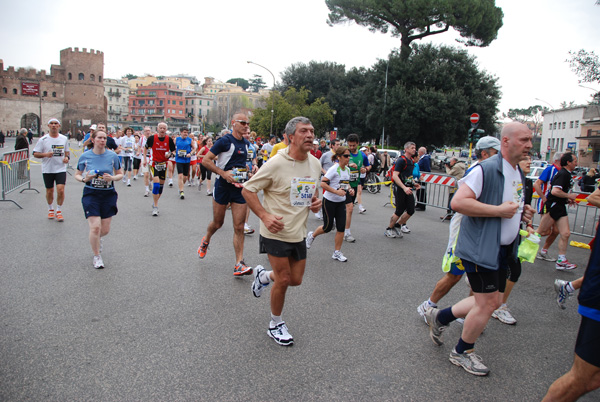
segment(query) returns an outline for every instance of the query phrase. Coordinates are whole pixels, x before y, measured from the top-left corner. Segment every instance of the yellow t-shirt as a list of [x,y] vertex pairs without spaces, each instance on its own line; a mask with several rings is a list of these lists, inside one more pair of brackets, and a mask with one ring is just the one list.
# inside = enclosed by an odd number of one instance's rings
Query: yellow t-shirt
[[285,144],[282,140],[282,142],[280,142],[275,145],[274,146],[269,156],[269,158],[271,158],[277,154],[279,150],[284,149],[289,145]]
[[260,190],[264,190],[263,206],[268,213],[283,217],[284,228],[279,233],[271,233],[261,220],[260,225],[260,233],[263,237],[291,243],[303,241],[307,233],[306,225],[309,212],[309,207],[312,196],[317,193],[320,184],[321,168],[320,161],[308,153],[307,159],[300,161],[292,159],[289,155],[289,148],[285,148],[283,152],[279,153],[270,159],[259,170],[243,187],[250,191],[257,194]]

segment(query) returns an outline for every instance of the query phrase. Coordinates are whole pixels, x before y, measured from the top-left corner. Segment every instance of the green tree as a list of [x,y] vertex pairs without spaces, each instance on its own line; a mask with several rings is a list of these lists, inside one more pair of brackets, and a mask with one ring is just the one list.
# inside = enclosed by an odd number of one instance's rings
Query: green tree
[[135,79],[139,77],[136,75],[131,74],[127,74],[121,77],[124,78],[125,78],[129,80],[130,79]]
[[[577,52],[569,52],[571,58],[566,61],[568,61],[573,72],[580,78],[579,82],[600,84],[600,61],[598,56],[593,52],[588,52],[582,49]],[[596,91],[592,96],[590,104],[600,105],[600,91]]]
[[[311,61],[307,63],[296,63],[285,69],[281,76],[281,82],[278,88],[283,92],[290,88],[300,88],[304,87],[310,90],[307,103],[315,102],[319,98],[323,98],[332,109],[336,110],[335,125],[339,130],[340,135],[344,137],[353,132],[361,134],[366,128],[361,120],[356,118],[354,111],[361,106],[361,93],[366,82],[366,76],[367,70],[363,68],[358,69],[354,68],[346,72],[345,66],[334,62],[323,62]],[[333,120],[328,130],[334,127]]]
[[533,130],[535,135],[541,134],[542,125],[543,121],[543,113],[549,111],[548,107],[543,107],[539,105],[535,105],[527,108],[512,108],[503,116],[522,123],[528,123],[533,126]]
[[462,144],[466,139],[470,127],[469,116],[476,111],[481,115],[479,127],[492,135],[495,131],[494,125],[500,94],[496,78],[480,71],[474,58],[465,51],[450,47],[427,45],[415,45],[408,60],[403,60],[397,52],[392,52],[389,58],[387,102],[385,113],[383,105],[385,76],[388,60],[381,60],[373,66],[361,100],[364,107],[355,111],[357,118],[362,118],[370,129],[375,138],[385,123],[385,132],[392,144],[400,145],[409,140],[425,145]]
[[600,61],[597,55],[593,52],[588,52],[582,49],[577,52],[570,51],[569,53],[571,57],[567,60],[569,63],[571,68],[580,79],[579,82],[596,83],[600,83]]
[[[305,88],[298,90],[295,88],[289,88],[284,92],[283,96],[278,92],[274,93],[274,108],[273,134],[280,135],[283,131],[288,121],[292,118],[298,116],[304,116],[310,119],[314,126],[316,135],[320,137],[330,128],[333,117],[332,110],[322,97],[311,103],[308,102],[310,91]],[[271,114],[271,96],[264,99],[266,106],[262,108],[255,109],[251,120],[251,128],[261,136],[266,136],[270,134]]]
[[243,90],[247,90],[249,88],[250,84],[247,79],[241,78],[233,78],[226,81],[228,83],[232,83],[242,87]]
[[259,75],[255,74],[253,78],[249,80],[249,87],[252,93],[253,92],[259,92],[260,89],[265,88],[267,86],[263,80],[261,75]]
[[495,0],[324,0],[330,11],[327,22],[330,26],[351,21],[366,27],[373,32],[379,31],[383,33],[391,32],[392,36],[401,38],[401,59],[406,60],[412,51],[410,46],[413,41],[448,31],[451,26],[462,36],[461,42],[468,46],[486,47],[497,37],[498,30],[502,27],[503,12],[500,8],[495,6]]

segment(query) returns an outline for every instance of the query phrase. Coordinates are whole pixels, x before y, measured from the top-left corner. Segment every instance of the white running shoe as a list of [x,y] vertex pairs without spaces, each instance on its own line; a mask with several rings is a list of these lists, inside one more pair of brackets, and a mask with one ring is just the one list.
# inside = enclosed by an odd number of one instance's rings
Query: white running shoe
[[169,187],[173,187],[173,183],[172,179],[170,179],[168,185]]
[[289,332],[285,322],[282,322],[273,327],[270,326],[267,333],[273,339],[280,345],[285,346],[289,346],[293,345],[293,337]]
[[472,352],[469,353],[465,352],[461,354],[457,353],[455,347],[451,353],[449,358],[450,362],[456,365],[462,367],[466,371],[474,375],[480,376],[484,376],[488,374],[489,370],[483,363],[481,357]]
[[158,216],[159,212],[158,207],[154,206],[153,207],[152,212],[152,216]]
[[425,316],[425,314],[428,308],[432,307],[437,308],[437,305],[430,305],[428,300],[427,300],[422,303],[422,304],[418,306],[417,311],[421,317],[423,317],[424,320],[427,325],[427,320]]
[[244,234],[247,235],[253,234],[256,231],[247,224],[245,224],[244,229]]
[[351,235],[353,234],[349,233],[344,235],[344,240],[351,243],[353,243],[357,240]]
[[128,178],[127,182],[127,186],[130,187],[131,187],[131,182]]
[[396,232],[394,229],[386,228],[385,232],[384,233],[386,237],[391,238],[395,238],[397,237]]
[[104,264],[102,259],[100,255],[93,257],[93,265],[95,269],[102,269],[104,268]]
[[510,325],[512,325],[516,324],[516,320],[512,315],[510,311],[506,305],[503,305],[497,309],[492,313],[492,317],[497,319],[503,323]]
[[313,233],[315,232],[311,231],[307,233],[306,240],[306,248],[309,250],[314,240]]
[[347,260],[347,259],[342,253],[340,250],[335,250],[332,256],[332,258],[341,262],[346,262]]
[[411,233],[410,229],[408,228],[406,224],[402,225],[400,229],[402,231],[400,232],[407,233]]
[[254,279],[252,285],[252,289],[253,295],[257,298],[261,296],[263,289],[267,287],[270,284],[268,283],[265,284],[260,281],[260,277],[261,273],[265,271],[264,267],[261,265],[257,265],[254,269],[253,276],[254,274]]
[[403,238],[403,234],[400,228],[395,226],[393,229],[396,234],[396,238]]
[[148,197],[149,195],[149,190],[145,190],[145,192],[144,197]]
[[366,208],[365,208],[361,205],[359,203],[359,212],[360,214],[364,214],[366,212]]

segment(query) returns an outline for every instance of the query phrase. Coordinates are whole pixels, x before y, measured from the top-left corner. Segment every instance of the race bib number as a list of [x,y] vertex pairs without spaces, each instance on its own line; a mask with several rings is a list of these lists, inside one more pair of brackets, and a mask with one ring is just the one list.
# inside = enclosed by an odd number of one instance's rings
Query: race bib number
[[166,168],[166,162],[161,162],[159,163],[155,163],[154,169],[157,171],[164,171]]
[[307,207],[311,206],[312,198],[317,188],[316,179],[310,178],[299,178],[297,177],[292,179],[291,183],[290,194],[290,200],[291,206],[302,207]]
[[181,158],[185,158],[187,154],[187,151],[183,149],[178,151],[178,156]]
[[133,148],[129,147],[125,147],[127,148],[124,148],[124,153],[129,155],[132,154],[133,154]]
[[248,179],[248,169],[246,168],[234,168],[233,171],[233,178],[236,183],[243,183],[247,181]]
[[97,177],[97,178],[92,179],[90,182],[92,187],[97,188],[110,188],[112,183],[108,182],[102,178]]
[[353,182],[358,180],[359,175],[358,171],[351,171],[350,174],[350,181],[352,181]]
[[64,156],[64,146],[62,145],[52,145],[52,150],[54,158],[55,157],[60,157]]
[[341,182],[340,180],[340,185],[339,189],[346,191],[348,191],[350,187],[349,182],[348,180],[342,180]]

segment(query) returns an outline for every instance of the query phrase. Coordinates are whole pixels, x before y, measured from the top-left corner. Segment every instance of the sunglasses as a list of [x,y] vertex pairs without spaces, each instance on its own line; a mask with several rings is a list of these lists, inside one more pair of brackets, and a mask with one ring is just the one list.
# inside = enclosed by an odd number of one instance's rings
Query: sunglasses
[[350,154],[345,154],[341,155],[342,157],[349,158],[350,156]]
[[249,124],[249,122],[248,121],[240,120],[234,120],[234,121],[239,123],[243,125],[244,126],[250,125]]

